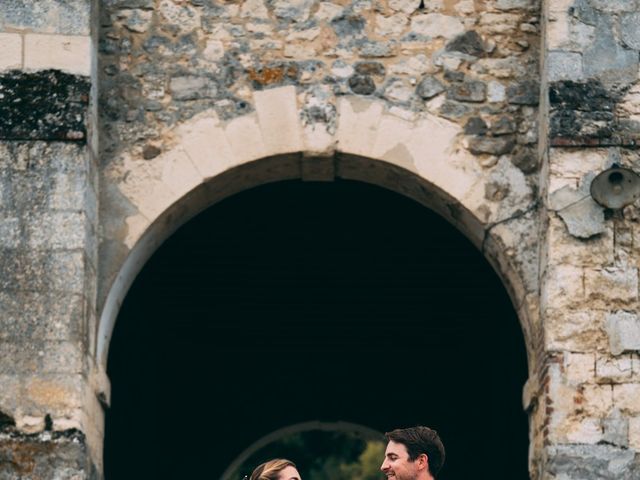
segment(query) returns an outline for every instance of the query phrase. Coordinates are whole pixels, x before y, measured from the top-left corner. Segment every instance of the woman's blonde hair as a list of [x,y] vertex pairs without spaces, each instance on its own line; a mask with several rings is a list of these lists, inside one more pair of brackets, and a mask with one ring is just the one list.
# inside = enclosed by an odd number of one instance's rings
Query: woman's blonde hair
[[280,472],[289,466],[296,468],[296,465],[292,462],[285,459],[273,459],[262,464],[257,467],[256,468],[251,475],[250,480],[277,480]]

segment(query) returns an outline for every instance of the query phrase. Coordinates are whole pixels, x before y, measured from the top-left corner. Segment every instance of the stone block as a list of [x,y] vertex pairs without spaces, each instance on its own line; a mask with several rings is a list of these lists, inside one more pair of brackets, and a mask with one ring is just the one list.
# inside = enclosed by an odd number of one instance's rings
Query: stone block
[[25,219],[25,235],[27,244],[32,248],[37,249],[83,249],[86,245],[86,240],[90,230],[90,226],[84,213],[76,211],[64,211],[62,212],[54,211],[28,215]]
[[427,13],[429,14],[416,15],[412,17],[410,29],[412,34],[429,38],[440,38],[451,39],[463,33],[465,28],[462,23],[458,18],[438,13]]
[[581,53],[573,52],[552,51],[548,53],[547,63],[548,67],[548,75],[549,81],[568,80],[580,80],[584,78],[584,74]]
[[26,376],[35,373],[41,375],[51,373],[65,374],[70,373],[82,373],[84,366],[84,351],[81,342],[73,343],[66,341],[53,341],[27,338],[25,339],[0,342],[0,375],[21,375]]
[[610,350],[613,355],[619,355],[626,351],[640,350],[640,320],[636,314],[620,310],[613,313],[607,314],[605,326],[609,341]]
[[26,290],[39,291],[56,290],[62,292],[84,294],[85,256],[84,251],[72,251],[56,250],[52,251],[14,250],[5,249],[0,254],[0,290]]
[[602,422],[604,433],[602,440],[607,443],[613,445],[625,448],[629,446],[629,420],[618,409],[614,409],[614,411],[606,418]]
[[3,0],[0,12],[0,30],[13,29],[24,30],[42,33],[54,33],[72,35],[90,35],[90,20],[91,2],[87,0],[52,0],[48,1],[36,0]]
[[[578,403],[582,409],[590,415],[598,417],[603,417],[609,415],[613,408],[614,404],[614,394],[612,385],[597,385],[585,384],[580,387],[578,396],[574,403]],[[618,406],[617,402],[615,405]]]
[[545,471],[553,478],[565,480],[583,480],[590,479],[613,480],[633,480],[640,472],[640,468],[635,461],[635,452],[630,450],[608,445],[556,445],[547,448],[546,456],[547,460]]
[[622,384],[613,385],[613,398],[615,407],[627,413],[634,415],[640,414],[640,383],[626,383]]
[[559,264],[565,264],[577,266],[589,266],[593,267],[605,265],[612,265],[614,261],[614,235],[613,226],[607,224],[601,234],[585,239],[579,239],[570,234],[564,222],[554,215],[550,215],[548,220],[547,237],[547,247],[552,254],[553,262]]
[[0,341],[18,342],[29,339],[50,340],[60,341],[64,340],[77,341],[82,338],[85,306],[85,300],[82,295],[68,294],[49,291],[41,292],[11,290],[13,291],[0,291]]
[[303,150],[303,143],[299,112],[297,103],[295,86],[286,86],[254,92],[253,97],[256,111],[266,149],[271,154],[278,154],[299,152]]
[[25,34],[24,66],[25,70],[37,70],[58,69],[73,74],[89,76],[91,72],[91,38],[86,36],[45,35],[36,34]]
[[607,347],[607,339],[603,325],[603,313],[592,311],[567,311],[563,309],[557,310],[547,310],[544,315],[545,329],[545,348],[552,351],[567,350],[578,352],[590,352]]
[[371,153],[374,158],[380,158],[389,161],[410,171],[415,171],[415,165],[411,156],[403,145],[410,137],[412,131],[413,123],[393,115],[385,114],[381,118]]
[[0,44],[2,48],[0,51],[0,72],[15,69],[22,69],[22,36],[16,33],[0,33]]
[[607,149],[552,149],[549,157],[550,175],[565,178],[579,179],[592,172],[598,172],[604,169],[608,156]]
[[448,89],[447,94],[448,98],[458,101],[467,102],[482,102],[486,100],[487,90],[486,83],[479,81],[465,81],[453,85]]
[[637,81],[640,62],[638,52],[625,48],[618,43],[613,32],[613,27],[608,17],[600,16],[596,25],[595,42],[585,50],[583,58],[585,75],[589,78],[597,78],[609,85],[631,83]]
[[570,265],[554,265],[547,270],[543,278],[543,287],[541,303],[544,308],[559,309],[565,307],[577,307],[584,304],[585,292],[583,285],[584,270],[581,268]]
[[586,298],[591,302],[593,307],[601,306],[610,308],[614,305],[636,307],[638,296],[638,273],[637,268],[633,267],[617,268],[594,269],[586,268],[584,282]]
[[602,441],[603,437],[603,430],[601,421],[599,418],[589,417],[583,417],[581,418],[568,420],[566,427],[566,440],[572,443],[581,444],[596,444]]
[[207,76],[185,75],[187,76],[179,76],[171,78],[169,88],[171,94],[174,100],[181,101],[216,98],[218,94],[219,88],[215,80]]
[[166,187],[173,193],[173,200],[176,201],[181,197],[191,191],[202,183],[203,178],[191,161],[189,157],[181,146],[179,146],[167,152],[155,161],[162,167],[161,180]]
[[225,127],[225,133],[234,155],[234,165],[238,165],[250,161],[259,159],[267,155],[267,151],[260,127],[256,113],[243,116],[230,121]]
[[339,150],[346,153],[350,153],[369,157],[375,138],[384,107],[382,102],[366,100],[356,97],[343,97],[339,99],[338,108],[338,127],[336,133],[336,138]]
[[565,354],[564,359],[564,371],[568,383],[572,385],[577,385],[592,382],[595,380],[596,368],[596,362],[595,355],[591,353],[574,353],[570,352]]
[[632,375],[632,360],[630,355],[619,357],[611,357],[606,355],[598,354],[596,362],[596,371],[597,381],[603,383],[612,383],[625,381],[629,381]]
[[218,119],[213,117],[203,117],[182,125],[176,131],[181,145],[195,167],[203,178],[210,178],[227,169],[232,163],[234,159],[233,153]]

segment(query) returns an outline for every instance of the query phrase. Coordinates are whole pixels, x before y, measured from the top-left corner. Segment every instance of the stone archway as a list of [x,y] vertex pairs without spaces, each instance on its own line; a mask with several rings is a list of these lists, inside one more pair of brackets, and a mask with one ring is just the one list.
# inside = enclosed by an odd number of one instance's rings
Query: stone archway
[[[481,430],[488,417],[498,418],[497,413],[490,406],[489,400],[501,409],[507,408],[492,397],[505,398],[500,386],[513,385],[503,378],[517,378],[494,370],[501,360],[495,355],[510,358],[509,365],[515,364],[513,355],[505,352],[504,347],[517,346],[524,358],[523,344],[515,315],[503,290],[501,308],[492,293],[482,290],[483,285],[492,284],[502,291],[502,287],[477,251],[463,237],[438,216],[414,202],[385,190],[366,185],[361,182],[338,181],[331,183],[275,183],[238,194],[207,210],[177,231],[151,259],[129,297],[138,296],[141,309],[137,310],[125,305],[126,315],[118,321],[118,336],[114,338],[114,347],[119,353],[113,355],[113,360],[122,363],[126,372],[135,374],[125,384],[115,369],[109,371],[114,383],[114,415],[126,400],[118,391],[126,390],[138,400],[136,411],[147,410],[148,419],[138,418],[135,423],[153,439],[162,437],[177,438],[164,420],[162,430],[156,431],[156,421],[166,415],[184,432],[189,453],[183,451],[183,446],[172,447],[171,452],[155,453],[162,458],[183,458],[192,455],[188,468],[196,468],[195,462],[204,457],[209,449],[214,448],[219,458],[228,455],[229,462],[257,437],[283,425],[312,418],[330,421],[343,420],[366,424],[381,430],[388,430],[400,424],[443,422],[434,425],[448,436],[453,458],[460,458],[469,447],[462,445],[468,441],[465,428],[472,424],[475,431]],[[284,293],[297,291],[284,274],[277,273],[281,267],[284,272],[291,272],[292,268],[286,261],[286,253],[300,246],[303,254],[312,254],[303,261],[304,271],[315,273],[326,264],[343,265],[332,256],[321,256],[322,249],[331,244],[332,235],[335,246],[345,248],[352,253],[343,258],[351,258],[358,253],[362,254],[367,244],[376,246],[377,256],[367,254],[355,264],[361,266],[387,264],[389,252],[419,252],[431,259],[422,261],[413,257],[405,257],[403,261],[396,259],[392,263],[399,272],[415,269],[417,264],[427,269],[435,251],[439,260],[449,262],[433,268],[431,279],[426,273],[413,279],[428,279],[426,284],[405,284],[400,273],[391,275],[396,292],[420,292],[422,313],[414,308],[410,312],[402,309],[403,303],[387,303],[372,311],[360,303],[369,297],[368,303],[376,305],[371,299],[383,298],[383,294],[372,288],[364,297],[356,295],[356,312],[360,313],[359,321],[346,318],[338,324],[323,324],[325,318],[343,318],[344,312],[354,312],[354,307],[347,308],[352,302],[339,303],[343,308],[330,310],[337,304],[329,291],[323,301],[312,300],[309,308],[319,316],[307,315],[309,322],[305,327],[294,320],[303,316],[303,310],[282,308],[288,301],[278,291],[270,290],[270,304],[276,304],[276,311],[266,307],[247,313],[242,306],[253,304],[257,301],[254,296],[238,297],[237,304],[229,304],[229,299],[248,292],[256,292],[249,279],[243,282],[244,287],[234,287],[238,273],[223,266],[242,252],[250,257],[239,264],[258,262],[251,270],[263,270],[266,265],[273,265],[267,269],[276,277],[282,275],[284,283],[276,282]],[[397,354],[385,350],[385,338],[397,346],[413,342],[411,348],[417,355],[423,347],[428,351],[416,358],[405,355],[406,361],[415,366],[416,375],[428,375],[430,381],[445,391],[433,401],[426,397],[413,398],[419,402],[407,403],[404,408],[391,402],[389,409],[381,377],[391,378],[389,368]],[[192,300],[176,308],[160,299],[170,299],[174,287],[183,292],[186,287],[183,281],[170,288],[171,279],[185,279],[189,276],[201,279],[203,286],[208,280],[227,289],[232,288],[230,295],[220,297],[211,292],[201,299],[195,308]],[[324,209],[332,214],[310,222],[326,230],[324,238],[316,229],[304,239],[315,239],[318,243],[288,239],[286,227],[296,228],[296,221],[313,212],[322,213]],[[401,225],[412,225],[409,219],[413,218],[415,227],[422,230],[421,234],[408,235],[395,227],[386,227],[387,236],[374,235],[363,227],[375,223],[376,217],[402,217]],[[194,325],[195,330],[179,328],[180,316],[185,309],[199,319],[199,312],[214,312],[218,319],[233,319],[220,321],[218,326],[212,325],[201,331]],[[453,333],[450,329],[462,315],[456,315],[458,304],[475,305],[472,315],[465,313],[466,327],[457,326],[468,333]],[[376,312],[396,312],[391,316],[405,323],[404,333],[392,332],[388,317],[385,324],[381,318],[369,317]],[[257,342],[275,346],[276,352],[295,348],[295,362],[288,357],[282,359],[268,348],[264,356],[256,356],[255,348],[262,349]],[[289,385],[296,391],[293,404],[283,409],[277,393],[281,385]],[[473,288],[466,283],[478,260],[485,265],[485,271],[493,280],[487,281],[477,277]],[[250,221],[252,211],[262,223],[259,231],[266,227],[266,237],[244,231],[241,226]],[[431,228],[434,238],[444,227],[449,234],[437,250],[431,247],[423,229]],[[342,194],[330,204],[330,196],[324,196],[310,205],[305,198],[305,192],[339,192],[342,188]],[[509,395],[509,404],[523,416],[520,401],[523,377]],[[403,369],[396,386],[391,381],[394,400],[410,382],[406,375],[411,369]],[[349,228],[363,236],[352,240],[353,246],[337,239],[335,233]],[[181,255],[174,267],[159,267],[168,250]],[[356,216],[348,208],[347,198],[359,199],[362,223],[356,222]],[[190,342],[193,337],[201,339],[204,343],[192,346],[185,351],[171,346],[173,341]],[[477,296],[477,305],[461,294],[457,300],[451,296],[457,287]],[[459,381],[458,375],[465,369],[464,365],[473,365],[478,370],[465,380]],[[175,270],[181,266],[206,265],[204,277],[190,270]],[[140,286],[162,278],[166,280],[150,288],[148,295],[140,297]],[[362,375],[356,374],[363,359],[373,356],[374,360],[365,362],[371,370]],[[420,347],[406,335],[411,331],[417,338],[429,338],[429,342]],[[291,216],[277,222],[268,215],[291,210]],[[514,438],[526,436],[526,421],[520,425],[520,433],[509,432],[507,436]],[[212,264],[201,255],[210,249],[212,254],[223,252]],[[316,356],[332,345],[337,354],[326,358]],[[274,372],[282,372],[283,377],[272,383],[261,379],[269,378]],[[340,227],[332,226],[330,220],[339,216],[346,213],[346,219],[339,223]],[[277,333],[285,331],[293,343],[282,342]],[[210,232],[192,230],[198,226],[216,225]],[[217,211],[235,212],[224,214],[225,222],[213,218]],[[224,365],[224,371],[214,367],[201,370],[203,364]],[[216,236],[229,237],[230,243],[217,244]],[[229,211],[229,205],[243,203],[245,208]],[[520,467],[526,470],[525,454],[521,450]],[[290,293],[297,300],[291,304],[299,305],[303,298],[296,293]],[[188,252],[201,252],[189,261],[184,255]],[[441,368],[436,356],[436,349],[445,359]],[[161,314],[169,314],[169,323],[158,320]],[[402,214],[398,204],[410,209],[411,214]],[[124,442],[108,435],[107,439],[111,444]],[[203,239],[199,245],[190,245],[189,239]],[[248,337],[238,336],[243,332],[259,332]],[[461,417],[472,421],[465,426],[461,425]],[[274,204],[269,201],[275,194],[280,200]],[[154,410],[155,405],[167,405],[162,410]],[[154,399],[154,406],[149,406],[147,396]],[[269,256],[279,260],[277,266],[270,261]],[[185,398],[194,399],[186,404],[179,403]],[[131,417],[123,423],[128,426],[134,421]],[[299,278],[296,283],[306,285],[304,278]],[[448,285],[446,295],[441,292],[444,284]],[[217,338],[224,338],[224,345],[218,345]],[[132,451],[134,447],[123,444],[125,450]],[[331,339],[345,339],[342,343],[331,342]],[[453,465],[470,463],[454,460]],[[481,450],[477,449],[469,455],[479,455]],[[348,296],[349,289],[337,293]],[[413,217],[421,211],[426,217]],[[205,432],[203,438],[198,437],[200,429]],[[107,455],[107,466],[114,457]],[[271,334],[268,325],[275,321]],[[350,326],[354,328],[340,329],[339,325]],[[483,412],[483,416],[477,415],[475,408]],[[381,285],[389,285],[388,277]],[[293,213],[292,200],[297,206]],[[299,311],[300,317],[290,315]],[[448,316],[441,313],[450,309]],[[407,305],[411,304],[410,298],[406,298]],[[324,305],[329,305],[329,309],[322,310]],[[143,459],[142,451],[136,454]],[[357,286],[358,281],[348,282]],[[179,377],[180,383],[172,382]],[[478,306],[483,303],[485,311]],[[341,210],[335,205],[344,205]],[[370,273],[369,278],[378,278]],[[499,432],[495,426],[492,432]],[[190,428],[200,426],[195,431]],[[268,360],[273,358],[272,366]],[[417,334],[412,328],[418,328]],[[107,467],[107,476],[111,473]],[[333,263],[326,260],[333,258]],[[155,445],[149,440],[148,445]],[[214,353],[222,348],[222,352]]]
[[[537,312],[538,292],[538,220],[535,187],[506,157],[486,166],[460,147],[460,126],[429,115],[410,121],[388,112],[380,101],[348,97],[339,99],[336,131],[331,132],[311,126],[301,127],[294,87],[281,87],[254,93],[256,112],[225,122],[220,121],[214,113],[205,112],[180,125],[173,133],[175,147],[147,163],[125,153],[102,172],[101,205],[103,235],[100,247],[101,262],[98,283],[99,318],[95,350],[98,367],[104,374],[111,336],[117,315],[130,286],[147,260],[172,233],[199,212],[227,198],[256,186],[287,180],[320,181],[353,180],[382,187],[413,199],[437,213],[461,231],[484,255],[501,278],[515,308],[524,336],[529,368],[529,379],[524,394],[526,408],[532,407],[531,398],[537,394],[542,334]],[[537,423],[536,417],[532,422],[530,438],[536,437]],[[108,402],[109,392],[105,381],[102,395]],[[532,452],[540,449],[532,445]]]
[[[120,304],[137,273],[156,248],[177,228],[200,211],[229,196],[255,186],[290,179],[329,181],[338,178],[375,184],[410,197],[442,215],[480,249],[505,283],[521,321],[530,357],[535,354],[540,337],[537,321],[538,273],[538,228],[536,188],[506,157],[483,167],[476,158],[461,147],[461,127],[428,114],[414,121],[409,121],[387,112],[382,101],[350,97],[340,98],[338,109],[337,128],[331,135],[324,128],[302,127],[294,87],[280,87],[253,93],[257,112],[225,122],[220,121],[214,112],[206,112],[179,126],[173,133],[175,147],[150,162],[142,162],[127,152],[102,173],[101,207],[103,232],[100,249],[101,262],[98,283],[98,322],[95,351],[99,366],[106,364],[110,336]],[[530,358],[530,367],[537,362]]]

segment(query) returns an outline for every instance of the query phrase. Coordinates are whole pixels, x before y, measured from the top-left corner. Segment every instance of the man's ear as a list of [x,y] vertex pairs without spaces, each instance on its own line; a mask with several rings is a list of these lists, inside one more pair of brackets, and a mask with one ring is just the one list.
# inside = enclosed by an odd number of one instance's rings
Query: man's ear
[[428,457],[426,454],[422,453],[416,458],[417,466],[418,470],[428,469]]

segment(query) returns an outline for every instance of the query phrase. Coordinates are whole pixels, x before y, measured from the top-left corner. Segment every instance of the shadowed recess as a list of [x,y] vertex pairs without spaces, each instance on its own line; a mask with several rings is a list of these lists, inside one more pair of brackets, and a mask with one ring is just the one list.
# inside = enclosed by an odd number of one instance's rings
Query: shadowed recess
[[115,326],[109,357],[108,372],[112,382],[112,407],[107,415],[105,457],[107,480],[150,478],[218,478],[236,456],[261,437],[284,426],[312,420],[353,422],[381,431],[422,423],[439,430],[447,449],[447,462],[439,480],[470,479],[482,472],[512,479],[527,479],[528,422],[521,406],[521,391],[526,379],[526,354],[518,320],[502,284],[481,254],[457,230],[431,211],[409,199],[380,188],[354,182],[338,181],[331,183],[284,182],[264,186],[236,195],[206,210],[169,238],[144,267],[127,296]]

